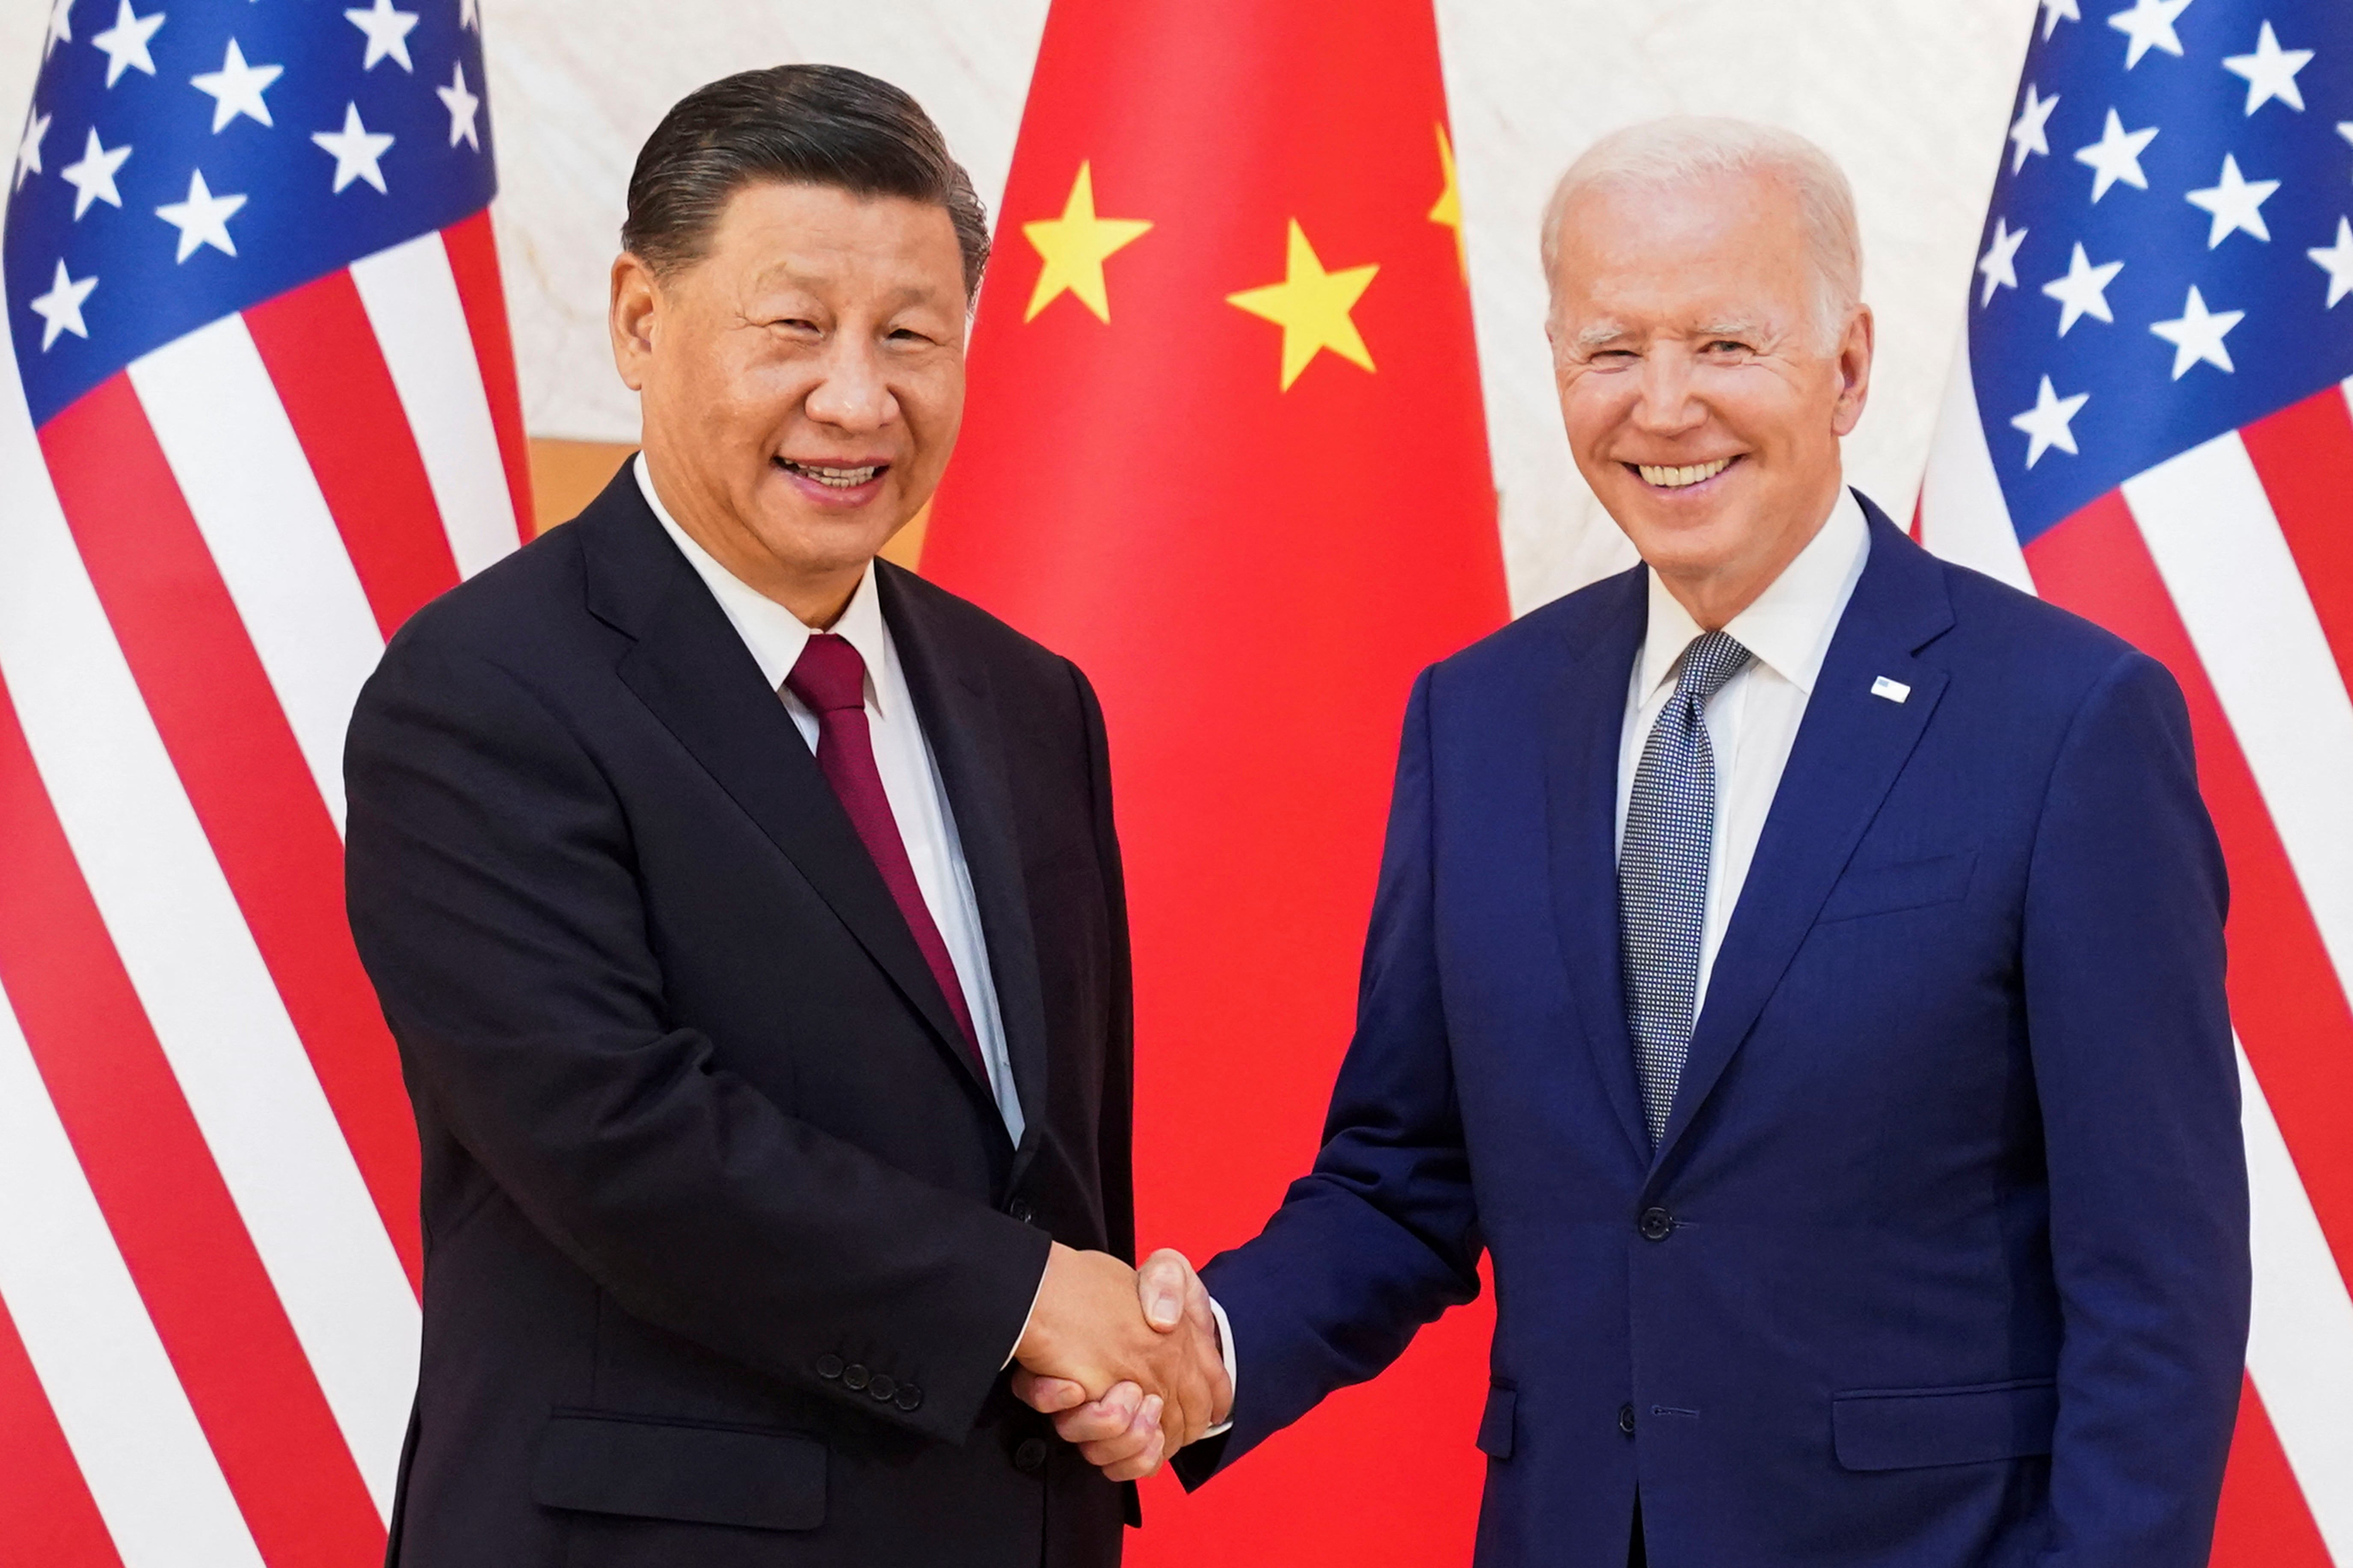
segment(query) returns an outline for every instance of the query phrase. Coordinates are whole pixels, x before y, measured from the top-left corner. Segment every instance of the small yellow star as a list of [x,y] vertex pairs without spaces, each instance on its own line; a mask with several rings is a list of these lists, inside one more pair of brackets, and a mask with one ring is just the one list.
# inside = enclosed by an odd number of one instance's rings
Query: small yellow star
[[1452,228],[1462,277],[1467,284],[1467,248],[1465,245],[1461,207],[1455,160],[1447,131],[1441,122],[1434,126],[1443,177],[1443,190],[1427,215],[1428,221]]
[[1063,291],[1072,293],[1106,324],[1110,319],[1103,261],[1154,226],[1147,221],[1099,218],[1095,213],[1090,162],[1082,162],[1060,218],[1024,223],[1021,231],[1044,261],[1024,320],[1033,320]]
[[1295,217],[1289,224],[1286,277],[1283,282],[1229,294],[1228,303],[1283,327],[1281,387],[1286,392],[1320,351],[1327,349],[1370,373],[1377,367],[1349,313],[1379,269],[1375,264],[1326,272]]

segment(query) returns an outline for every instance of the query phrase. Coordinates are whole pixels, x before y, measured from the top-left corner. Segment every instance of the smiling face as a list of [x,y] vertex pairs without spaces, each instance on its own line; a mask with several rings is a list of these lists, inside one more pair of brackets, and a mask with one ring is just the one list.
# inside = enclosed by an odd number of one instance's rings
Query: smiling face
[[819,627],[839,615],[873,555],[933,495],[953,447],[964,406],[966,309],[962,256],[948,212],[925,203],[809,184],[759,183],[732,195],[701,258],[660,277],[628,253],[614,263],[610,328],[618,371],[641,399],[646,460],[658,494],[681,527],[733,574]]
[[1638,552],[1704,627],[1720,627],[1774,580],[1825,521],[1841,489],[1840,438],[1854,427],[1867,394],[1873,333],[1869,310],[1858,308],[1832,344],[1822,343],[1816,310],[1819,280],[1796,192],[1785,176],[1764,172],[1702,176],[1665,189],[1605,182],[1577,193],[1563,210],[1552,277],[1553,311],[1548,324],[1566,429],[1578,469]]

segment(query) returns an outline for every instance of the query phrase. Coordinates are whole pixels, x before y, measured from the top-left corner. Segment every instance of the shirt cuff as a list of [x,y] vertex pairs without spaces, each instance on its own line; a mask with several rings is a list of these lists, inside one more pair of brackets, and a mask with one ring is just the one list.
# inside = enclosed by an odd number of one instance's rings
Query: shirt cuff
[[1033,1320],[1039,1300],[1042,1297],[1046,1270],[1041,1268],[1039,1283],[1033,1293],[1033,1299],[1021,1328],[1012,1347],[1000,1365],[1000,1373],[1011,1367],[1018,1353],[1018,1344],[1026,1338],[1029,1323]]
[[1208,1302],[1217,1323],[1220,1352],[1229,1387],[1229,1419],[1207,1429],[1202,1436],[1206,1438],[1222,1435],[1232,1428],[1232,1412],[1238,1405],[1239,1384],[1233,1334],[1227,1313],[1213,1296]]

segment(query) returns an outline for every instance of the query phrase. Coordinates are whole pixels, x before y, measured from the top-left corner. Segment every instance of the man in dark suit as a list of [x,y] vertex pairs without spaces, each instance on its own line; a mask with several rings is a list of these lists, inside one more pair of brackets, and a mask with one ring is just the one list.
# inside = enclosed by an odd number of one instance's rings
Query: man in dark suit
[[[1260,1237],[1202,1270],[1149,1268],[1140,1288],[1226,1311],[1238,1368],[1232,1430],[1176,1460],[1196,1485],[1343,1386],[1375,1375],[1429,1319],[1475,1293],[1482,1250],[1494,1266],[1499,1316],[1479,1446],[1490,1458],[1477,1552],[1482,1565],[1864,1568],[2203,1568],[2233,1422],[2248,1314],[2247,1197],[2223,973],[2224,873],[2198,792],[2183,699],[2159,665],[2083,621],[1926,554],[1841,480],[1838,443],[1862,411],[1873,345],[1846,183],[1820,150],[1784,132],[1705,120],[1639,127],[1604,141],[1566,175],[1546,222],[1554,344],[1565,423],[1579,468],[1644,563],[1556,603],[1425,673],[1412,694],[1353,1040],[1316,1162]],[[1049,1381],[1029,1393],[1106,1458],[1126,1449],[1103,1411]]]
[[1146,1327],[1133,1282],[1128,950],[1102,713],[1078,669],[975,608],[874,558],[936,487],[962,413],[964,329],[987,246],[981,208],[932,124],[903,93],[856,72],[800,66],[729,78],[682,100],[651,137],[634,173],[610,317],[617,365],[644,405],[644,451],[580,517],[422,611],[396,638],[360,701],[348,745],[350,906],[355,934],[402,1051],[423,1145],[426,1256],[422,1378],[391,1531],[390,1561],[414,1568],[966,1564],[1072,1568],[1115,1563],[1133,1495],[1087,1465],[1007,1392],[1012,1358],[1104,1394],[1118,1378],[1148,1394],[1139,1419],[1182,1442],[1218,1413],[1226,1376],[1208,1339]]

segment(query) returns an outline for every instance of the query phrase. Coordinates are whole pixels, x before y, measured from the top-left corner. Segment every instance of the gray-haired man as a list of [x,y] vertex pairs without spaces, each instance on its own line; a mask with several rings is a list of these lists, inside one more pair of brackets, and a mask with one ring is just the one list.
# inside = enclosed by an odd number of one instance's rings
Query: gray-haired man
[[[2198,793],[2183,700],[2161,666],[2079,619],[1927,555],[1841,477],[1840,443],[1862,412],[1874,346],[1847,184],[1824,153],[1790,133],[1721,120],[1642,125],[1603,141],[1563,178],[1545,237],[1558,393],[1574,458],[1644,564],[1546,606],[1424,674],[1410,703],[1358,1015],[1317,1162],[1259,1237],[1201,1271],[1155,1258],[1139,1288],[1202,1313],[1209,1291],[1229,1316],[1238,1372],[1231,1431],[1176,1458],[1197,1485],[1343,1385],[1374,1375],[1493,1261],[1499,1316],[1479,1446],[1490,1458],[1477,1551],[1482,1568],[2203,1568],[2241,1382],[2249,1294],[2246,1184],[2223,975],[2221,858]],[[1094,1458],[1124,1454],[1123,1404],[1045,1382],[1027,1391]]]

